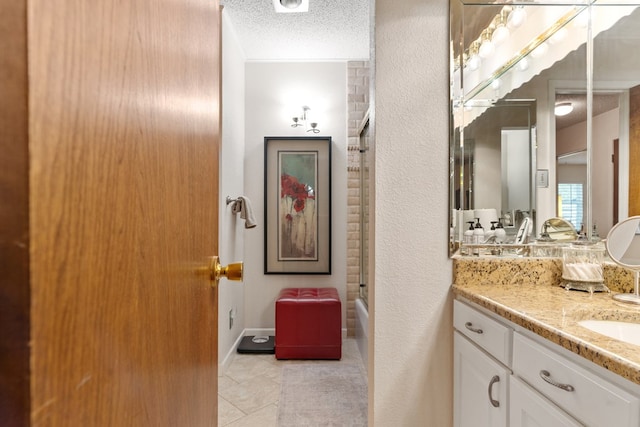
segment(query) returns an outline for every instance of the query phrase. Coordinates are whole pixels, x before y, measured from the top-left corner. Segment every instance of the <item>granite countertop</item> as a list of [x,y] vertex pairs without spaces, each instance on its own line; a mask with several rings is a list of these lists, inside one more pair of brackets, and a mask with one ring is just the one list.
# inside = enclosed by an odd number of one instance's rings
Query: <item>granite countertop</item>
[[467,299],[510,321],[547,339],[635,383],[640,385],[640,347],[603,336],[579,325],[578,321],[590,319],[626,321],[640,324],[640,308],[614,301],[609,293],[590,293],[579,291],[568,291],[556,284],[550,284],[544,281],[524,281],[516,283],[506,280],[488,280],[488,264],[484,264],[484,274],[475,275],[475,280],[468,280],[469,266],[459,264],[457,268],[461,274],[453,274],[456,282],[453,286],[454,295]]

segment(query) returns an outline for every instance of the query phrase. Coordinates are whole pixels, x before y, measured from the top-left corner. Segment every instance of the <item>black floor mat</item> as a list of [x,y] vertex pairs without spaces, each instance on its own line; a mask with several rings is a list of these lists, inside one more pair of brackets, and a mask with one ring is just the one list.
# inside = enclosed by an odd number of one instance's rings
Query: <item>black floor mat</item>
[[237,353],[252,354],[275,354],[275,336],[246,336],[242,338],[242,339],[237,349]]

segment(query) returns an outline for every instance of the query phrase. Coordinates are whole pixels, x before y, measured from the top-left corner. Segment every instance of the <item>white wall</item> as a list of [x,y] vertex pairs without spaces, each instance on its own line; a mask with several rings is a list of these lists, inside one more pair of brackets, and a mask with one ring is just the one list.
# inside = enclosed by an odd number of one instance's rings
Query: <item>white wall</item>
[[375,75],[375,212],[374,216],[375,238],[373,306],[370,310],[370,376],[370,423],[376,426],[452,426],[452,305],[450,293],[452,268],[448,253],[448,0],[443,0],[376,0]]
[[[258,227],[245,233],[245,328],[275,328],[275,300],[280,290],[286,287],[302,287],[333,286],[338,289],[343,305],[343,329],[346,326],[346,258],[347,196],[347,62],[247,62],[245,94],[246,107],[245,140],[245,193],[252,200]],[[298,112],[302,105],[308,105],[321,130],[316,136],[332,136],[332,275],[264,275],[264,136],[310,136],[303,128],[291,128],[291,117]]]
[[[237,216],[232,214],[225,202],[226,196],[236,197],[244,193],[244,107],[244,58],[231,24],[223,10],[222,17],[223,46],[222,91],[222,141],[221,145],[219,194],[220,198],[219,225],[219,254],[222,265],[243,260],[244,245],[243,234],[257,231],[245,231],[244,222]],[[244,283],[232,282],[222,279],[219,283],[218,350],[221,375],[230,354],[234,351],[234,343],[244,329]],[[235,310],[234,328],[229,328],[229,310]]]

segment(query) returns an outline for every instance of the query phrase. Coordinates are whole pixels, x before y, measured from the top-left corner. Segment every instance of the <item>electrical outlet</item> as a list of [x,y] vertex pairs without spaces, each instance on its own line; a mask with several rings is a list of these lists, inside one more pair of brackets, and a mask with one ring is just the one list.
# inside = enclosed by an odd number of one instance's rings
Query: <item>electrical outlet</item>
[[229,329],[232,329],[233,325],[234,316],[233,311],[233,309],[230,309],[229,312]]

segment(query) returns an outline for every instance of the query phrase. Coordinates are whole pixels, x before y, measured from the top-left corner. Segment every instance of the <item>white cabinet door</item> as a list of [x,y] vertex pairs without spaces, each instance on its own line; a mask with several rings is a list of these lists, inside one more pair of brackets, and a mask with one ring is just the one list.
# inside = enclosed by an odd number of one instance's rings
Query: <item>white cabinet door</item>
[[510,413],[509,417],[511,426],[526,427],[560,427],[573,426],[578,427],[582,425],[580,424],[559,408],[546,399],[517,377],[513,376],[510,379],[510,395],[509,399],[510,405]]
[[454,427],[507,427],[508,385],[510,371],[473,344],[456,330],[454,336]]

